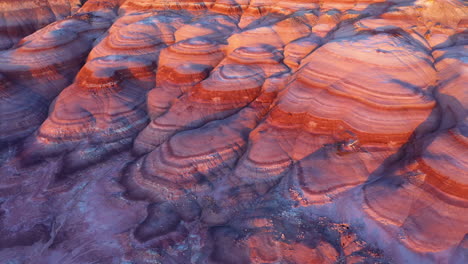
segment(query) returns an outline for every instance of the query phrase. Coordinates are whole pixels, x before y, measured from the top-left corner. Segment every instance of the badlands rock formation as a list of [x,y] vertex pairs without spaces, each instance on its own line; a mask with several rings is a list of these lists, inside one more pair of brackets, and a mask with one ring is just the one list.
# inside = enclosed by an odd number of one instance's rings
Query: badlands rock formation
[[5,263],[200,263],[311,263],[468,263],[468,102],[467,43],[468,9],[460,0],[303,0],[299,1],[255,0],[82,0],[0,0],[0,259]]

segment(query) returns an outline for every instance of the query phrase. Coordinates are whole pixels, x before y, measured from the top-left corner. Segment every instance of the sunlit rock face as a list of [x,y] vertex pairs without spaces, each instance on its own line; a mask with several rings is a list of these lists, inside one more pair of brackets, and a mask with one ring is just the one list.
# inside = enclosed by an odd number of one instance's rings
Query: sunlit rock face
[[468,8],[459,0],[384,1],[354,0],[329,1],[193,0],[96,0],[82,1],[60,0],[28,1],[0,0],[0,263],[135,263],[236,263],[276,263],[299,264],[334,263],[468,263],[468,92],[467,43]]

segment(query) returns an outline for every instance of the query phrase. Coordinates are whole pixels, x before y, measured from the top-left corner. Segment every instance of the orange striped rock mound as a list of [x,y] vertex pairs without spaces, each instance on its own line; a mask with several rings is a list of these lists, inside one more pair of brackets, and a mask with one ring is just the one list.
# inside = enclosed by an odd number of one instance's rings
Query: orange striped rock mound
[[224,54],[221,49],[220,44],[208,38],[200,37],[195,37],[178,42],[161,51],[161,55],[159,61],[160,66],[156,78],[156,88],[151,91],[148,95],[148,109],[150,116],[154,119],[167,111],[176,98],[193,87],[198,83],[207,78],[211,70],[224,58]]
[[210,190],[215,182],[220,182],[224,176],[230,172],[246,148],[248,136],[265,114],[271,102],[275,96],[275,91],[263,91],[256,99],[239,111],[220,120],[211,121],[201,127],[188,129],[171,137],[131,167],[124,180],[125,184],[129,186],[130,194],[139,197],[149,198],[156,201],[169,201],[182,199],[188,191],[195,193],[204,193]]
[[[0,71],[2,75],[2,92],[6,93],[2,97],[2,113],[0,117],[2,124],[2,130],[9,134],[4,136],[4,143],[23,138],[31,133],[26,131],[34,131],[47,116],[48,107],[52,100],[67,86],[72,82],[92,47],[92,42],[111,25],[110,20],[90,13],[78,13],[72,16],[49,25],[22,39],[14,48],[0,52]],[[18,129],[17,133],[9,130],[14,127]],[[9,121],[11,125],[7,125]]]
[[376,181],[365,186],[365,209],[371,217],[387,226],[398,227],[400,231],[406,238],[401,242],[416,251],[431,252],[457,248],[462,244],[468,224],[467,209],[468,211],[467,196],[467,143],[466,124],[459,127],[449,130],[433,138],[416,162],[409,165],[398,174],[393,176],[387,175]]
[[72,168],[102,159],[109,153],[130,146],[132,139],[147,123],[147,116],[145,106],[145,95],[154,85],[154,67],[151,61],[129,56],[113,55],[94,59],[86,63],[76,77],[76,81],[59,95],[54,103],[53,110],[38,130],[37,135],[27,151],[31,150],[33,156],[44,156],[63,153],[69,151],[73,152],[67,156],[68,161],[64,165]]
[[[251,135],[252,143],[246,153],[245,158],[237,166],[235,175],[248,184],[277,179],[294,164],[293,175],[300,178],[296,182],[302,196],[310,196],[311,203],[322,200],[319,194],[327,196],[341,189],[359,185],[391,155],[396,154],[397,150],[411,138],[417,137],[435,127],[436,119],[432,113],[436,102],[430,92],[431,87],[435,82],[435,72],[431,64],[429,55],[423,50],[418,51],[418,47],[406,44],[403,39],[386,34],[367,34],[348,39],[341,39],[327,43],[305,58],[298,71],[289,78],[290,81],[265,120]],[[385,52],[383,43],[387,43],[397,49],[392,52]],[[405,45],[414,52],[405,54]],[[416,73],[426,76],[420,79]],[[412,66],[407,68],[411,60]],[[359,69],[354,65],[362,65]],[[372,76],[380,76],[372,80]]]
[[163,143],[178,132],[199,127],[211,121],[218,119],[223,119],[242,109],[257,97],[260,92],[264,79],[263,72],[258,68],[246,65],[234,64],[227,64],[214,69],[209,77],[195,86],[190,92],[177,99],[165,113],[152,121],[139,135],[136,140],[135,145],[137,152],[146,152],[145,149],[158,146]]
[[467,6],[460,0],[285,0],[0,0],[0,263],[98,263],[141,264],[154,263],[241,264],[396,263],[468,263],[468,141]]
[[78,0],[41,1],[27,0],[23,1],[7,0],[2,0],[0,3],[0,18],[0,50],[10,48],[17,43],[24,37],[55,21],[61,20],[77,11],[80,7],[82,1]]

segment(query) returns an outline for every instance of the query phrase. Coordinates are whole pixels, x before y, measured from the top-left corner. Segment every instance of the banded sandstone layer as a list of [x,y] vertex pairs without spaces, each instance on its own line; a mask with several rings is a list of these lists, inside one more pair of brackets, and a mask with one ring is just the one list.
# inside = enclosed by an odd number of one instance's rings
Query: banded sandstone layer
[[298,263],[468,263],[468,140],[467,7],[459,0],[322,0],[281,1],[243,0],[91,0],[87,1],[55,0],[0,0],[0,259],[5,263],[135,263]]

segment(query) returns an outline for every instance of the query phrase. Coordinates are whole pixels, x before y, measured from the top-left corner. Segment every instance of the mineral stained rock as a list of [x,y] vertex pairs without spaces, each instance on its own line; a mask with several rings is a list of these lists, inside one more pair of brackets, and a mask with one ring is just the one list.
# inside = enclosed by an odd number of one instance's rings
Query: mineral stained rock
[[180,0],[0,0],[0,264],[134,264],[157,263],[237,264],[404,263],[468,264],[468,7],[460,0],[311,0],[289,1],[265,0]]

